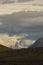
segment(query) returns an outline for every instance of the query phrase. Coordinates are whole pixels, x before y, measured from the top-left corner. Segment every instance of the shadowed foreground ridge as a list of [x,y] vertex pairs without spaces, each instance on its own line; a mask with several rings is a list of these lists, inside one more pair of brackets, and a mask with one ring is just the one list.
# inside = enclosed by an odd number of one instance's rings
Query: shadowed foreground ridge
[[[43,65],[43,47],[38,47],[38,46],[37,47],[34,47],[34,48],[32,47],[32,48],[25,48],[25,49],[10,49],[11,48],[5,47],[6,46],[0,45],[0,50],[2,49],[2,51],[0,51],[0,65]],[[40,41],[43,43],[43,38],[41,38],[35,42],[37,44],[37,41],[39,42],[39,44],[41,44]],[[6,50],[3,50],[4,49],[6,48]],[[4,48],[2,49],[2,48]],[[8,50],[7,49],[8,49]]]
[[12,49],[0,44],[0,52],[8,51]]

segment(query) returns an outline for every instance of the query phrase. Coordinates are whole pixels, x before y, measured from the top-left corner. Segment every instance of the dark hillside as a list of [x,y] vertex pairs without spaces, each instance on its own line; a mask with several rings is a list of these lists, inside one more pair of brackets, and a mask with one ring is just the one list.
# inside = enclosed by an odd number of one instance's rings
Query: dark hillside
[[30,48],[17,50],[14,50],[10,49],[12,50],[3,51],[1,52],[0,50],[0,65],[4,65],[2,64],[7,65],[35,65],[39,64],[37,65],[43,64],[43,47],[38,47],[40,48]]
[[32,46],[31,44],[31,47],[35,47],[33,48],[38,47],[43,47],[43,38],[40,38],[37,40],[36,41]]
[[11,50],[12,49],[0,44],[0,52],[5,51]]

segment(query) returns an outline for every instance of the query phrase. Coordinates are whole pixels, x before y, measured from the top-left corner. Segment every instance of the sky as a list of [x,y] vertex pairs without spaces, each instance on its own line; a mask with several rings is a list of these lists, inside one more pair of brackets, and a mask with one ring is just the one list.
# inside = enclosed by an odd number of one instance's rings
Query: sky
[[43,0],[0,0],[0,35],[4,34],[3,35],[9,34],[8,35],[10,36],[8,37],[16,35],[17,37],[17,35],[20,36],[18,35],[23,34],[24,37],[24,34],[26,35],[29,34],[27,35],[29,36],[25,36],[26,40],[28,38],[30,40],[35,40],[41,37],[43,37]]

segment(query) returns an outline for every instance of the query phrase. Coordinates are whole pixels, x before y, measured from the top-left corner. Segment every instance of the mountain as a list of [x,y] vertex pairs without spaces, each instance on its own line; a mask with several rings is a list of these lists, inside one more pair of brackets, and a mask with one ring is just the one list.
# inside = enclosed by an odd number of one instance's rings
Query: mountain
[[26,44],[29,42],[26,43],[25,41],[27,40],[23,41],[25,40],[19,40],[19,42],[18,40],[14,46],[11,47],[15,49],[27,48],[29,47],[29,44]]
[[[0,45],[0,51],[1,49],[0,54],[0,65],[43,65],[43,47],[31,48],[18,49],[10,49],[2,45]],[[4,48],[4,52],[3,50]]]
[[24,39],[20,38],[22,39],[17,39],[16,44],[15,42],[15,46],[13,43],[12,48],[15,49],[19,49],[26,48],[30,47],[33,43],[34,41],[35,43],[35,41],[27,39]]
[[20,35],[22,34],[18,35],[16,35],[10,36],[6,34],[0,34],[0,44],[1,44],[7,47],[15,49],[28,48],[32,43],[33,45],[34,40],[32,40],[28,38],[27,39],[27,34],[23,35],[25,34]]
[[0,52],[7,51],[11,50],[11,48],[5,46],[0,44]]
[[30,46],[33,47],[43,47],[43,38],[40,38],[37,40],[36,41],[33,45]]

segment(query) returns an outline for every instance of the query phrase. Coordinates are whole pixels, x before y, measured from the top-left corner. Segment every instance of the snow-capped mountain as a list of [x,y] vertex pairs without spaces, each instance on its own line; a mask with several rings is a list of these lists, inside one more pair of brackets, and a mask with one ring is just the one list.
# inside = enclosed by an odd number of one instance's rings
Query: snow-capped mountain
[[[27,48],[31,45],[32,41],[28,40],[24,40],[20,39],[21,40],[17,40],[15,45],[13,46],[12,47],[12,48],[17,49],[23,48]],[[30,41],[30,45],[29,43]]]
[[[10,36],[6,34],[0,34],[0,44],[4,45],[5,46],[10,47],[16,49],[24,48],[28,48],[31,44],[34,44],[32,43],[36,41],[35,40],[31,40],[24,38],[28,35],[27,34],[23,34]],[[22,36],[21,37],[21,35],[22,35]],[[23,35],[24,35],[24,36],[23,37]]]
[[27,48],[31,46],[29,45],[32,45],[35,41],[27,39],[25,38],[29,35],[24,33],[22,34],[20,34],[16,35],[21,37],[22,38],[18,38],[15,45],[12,45],[12,48],[17,49],[23,48]]

